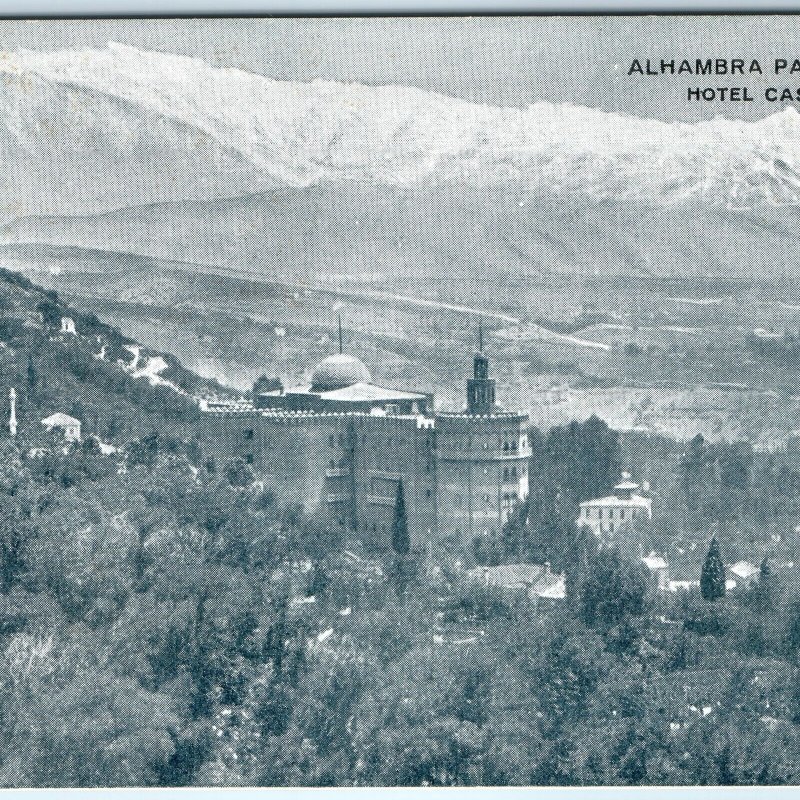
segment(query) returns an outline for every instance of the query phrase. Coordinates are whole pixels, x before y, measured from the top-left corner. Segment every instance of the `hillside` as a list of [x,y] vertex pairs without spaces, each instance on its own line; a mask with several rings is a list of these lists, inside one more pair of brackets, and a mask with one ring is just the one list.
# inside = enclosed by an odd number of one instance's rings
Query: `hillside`
[[[101,440],[117,444],[155,430],[191,438],[192,426],[199,412],[195,398],[226,394],[222,388],[189,372],[172,356],[146,348],[90,314],[81,313],[60,300],[55,292],[45,290],[16,274],[0,268],[0,395],[3,399],[3,429],[7,432],[8,392],[14,386],[18,396],[19,439],[35,442],[41,432],[41,419],[60,410],[83,421],[85,434],[96,434]],[[64,319],[74,322],[74,332],[61,329]]]

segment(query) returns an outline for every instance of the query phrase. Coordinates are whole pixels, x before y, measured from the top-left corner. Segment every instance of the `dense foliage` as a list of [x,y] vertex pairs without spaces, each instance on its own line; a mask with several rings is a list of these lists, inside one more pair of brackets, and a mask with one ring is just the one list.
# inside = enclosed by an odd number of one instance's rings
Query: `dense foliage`
[[[1,455],[0,622],[2,648],[0,781],[5,785],[242,784],[376,785],[727,783],[793,783],[800,777],[800,699],[796,662],[800,646],[800,594],[769,565],[754,588],[708,604],[698,595],[658,596],[638,565],[615,550],[586,549],[574,570],[573,602],[533,605],[526,597],[468,583],[456,569],[417,570],[400,589],[392,578],[393,561],[350,552],[341,532],[294,509],[277,508],[272,495],[251,482],[243,487],[237,469],[210,475],[181,442],[158,436],[134,440],[119,454],[104,455],[89,443],[46,458],[29,458],[8,444]],[[552,547],[544,538],[530,547]]]
[[[3,440],[0,453],[0,780],[2,786],[203,785],[782,784],[800,782],[800,586],[780,554],[789,539],[747,539],[759,517],[789,521],[800,498],[800,474],[789,456],[755,454],[744,445],[677,444],[658,439],[624,440],[598,420],[532,433],[531,495],[497,541],[476,541],[475,554],[482,562],[535,561],[567,573],[567,600],[533,601],[523,592],[503,591],[471,581],[447,553],[435,569],[410,545],[403,501],[397,503],[392,550],[385,554],[366,553],[349,532],[277,502],[243,461],[210,468],[198,445],[181,430],[180,415],[158,405],[161,390],[84,350],[85,341],[63,341],[23,324],[6,331],[0,362],[28,406],[17,441]],[[659,482],[657,521],[601,550],[594,535],[574,525],[579,501],[609,492],[624,460]],[[633,544],[658,545],[700,569],[713,530],[718,532],[715,581],[722,561],[760,551],[761,571],[750,585],[706,601],[700,591],[658,593]],[[68,397],[97,410],[96,429],[119,446],[105,451],[91,436],[72,447],[26,435],[46,409],[63,408]]]

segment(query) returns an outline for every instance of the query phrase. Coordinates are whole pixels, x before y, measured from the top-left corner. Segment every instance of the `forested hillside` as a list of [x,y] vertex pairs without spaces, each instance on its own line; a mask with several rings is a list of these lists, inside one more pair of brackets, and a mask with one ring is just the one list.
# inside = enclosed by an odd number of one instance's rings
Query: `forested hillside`
[[[8,419],[8,389],[15,388],[18,398],[19,431],[23,440],[34,440],[39,436],[42,418],[58,411],[73,415],[83,423],[85,433],[113,443],[157,430],[183,434],[190,431],[198,416],[197,398],[229,393],[218,385],[202,379],[185,369],[171,356],[148,350],[90,314],[83,314],[69,307],[53,292],[44,290],[15,273],[0,269],[0,393],[3,399],[3,423]],[[67,331],[62,331],[62,320],[67,320]]]
[[[397,518],[393,551],[368,553],[347,531],[278,503],[243,463],[209,465],[192,436],[193,395],[219,391],[161,355],[146,351],[90,317],[72,314],[58,299],[11,275],[2,274],[1,392],[15,385],[22,401],[18,436],[0,436],[0,786],[201,785],[760,784],[800,782],[800,594],[792,573],[765,557],[758,580],[741,590],[705,599],[699,591],[659,594],[633,548],[599,550],[594,536],[573,526],[576,502],[609,491],[624,460],[674,488],[667,494],[675,520],[694,520],[700,548],[685,555],[701,566],[711,525],[718,525],[723,559],[737,525],[754,519],[768,497],[794,503],[800,478],[777,462],[751,480],[751,454],[696,443],[686,454],[666,440],[621,443],[617,434],[596,418],[545,433],[532,431],[531,497],[498,541],[478,542],[471,557],[488,564],[512,560],[548,561],[567,576],[567,600],[540,601],[470,582],[453,555],[436,565],[408,552],[402,517]],[[57,409],[80,415],[87,432],[82,443],[66,445],[42,435],[40,420]],[[699,513],[691,501],[700,486],[720,501]],[[656,529],[645,535],[673,542],[677,531]],[[74,320],[76,333],[60,332],[64,315]],[[771,475],[784,475],[781,499]]]

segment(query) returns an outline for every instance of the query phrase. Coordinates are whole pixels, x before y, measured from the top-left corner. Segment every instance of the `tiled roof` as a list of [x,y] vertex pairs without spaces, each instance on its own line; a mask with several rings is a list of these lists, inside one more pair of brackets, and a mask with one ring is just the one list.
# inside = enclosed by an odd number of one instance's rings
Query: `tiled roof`
[[542,565],[527,563],[501,565],[493,567],[478,567],[467,572],[472,578],[493,586],[511,589],[527,589],[534,595],[540,597],[561,598],[565,597],[565,581],[564,576],[551,572],[548,567]]
[[361,382],[339,389],[324,392],[320,395],[323,400],[340,401],[344,402],[410,400],[420,400],[425,399],[426,395],[413,392],[396,390],[382,387],[373,384]]
[[68,415],[61,412],[58,412],[42,420],[42,424],[49,427],[66,427],[80,425],[80,421],[71,416]]
[[650,555],[643,557],[642,560],[647,567],[651,570],[664,569],[668,567],[667,561],[662,557],[651,553]]
[[646,498],[640,495],[633,495],[629,498],[624,499],[613,495],[607,497],[589,500],[580,503],[580,508],[587,507],[612,506],[619,507],[648,507],[652,502],[650,498]]
[[759,572],[760,568],[746,561],[742,560],[732,565],[728,568],[730,572],[739,577],[746,579]]

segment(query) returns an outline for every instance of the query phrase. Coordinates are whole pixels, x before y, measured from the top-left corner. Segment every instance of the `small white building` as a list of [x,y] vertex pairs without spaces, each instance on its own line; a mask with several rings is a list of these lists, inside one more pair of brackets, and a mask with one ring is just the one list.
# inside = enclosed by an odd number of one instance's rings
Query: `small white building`
[[760,567],[746,561],[742,560],[726,568],[726,583],[734,582],[730,588],[737,586],[741,588],[746,588],[756,581],[760,573]]
[[665,591],[668,589],[670,583],[669,576],[669,566],[667,560],[663,557],[651,552],[648,556],[643,556],[642,561],[645,566],[653,577],[656,583],[658,590]]
[[81,437],[81,422],[73,417],[62,412],[58,412],[42,420],[42,425],[50,432],[59,431],[64,440],[68,442],[80,441]]
[[621,528],[628,525],[636,519],[652,519],[652,499],[638,494],[640,485],[632,481],[630,473],[623,471],[620,482],[613,489],[613,494],[607,497],[585,501],[580,504],[579,518],[575,521],[577,525],[589,527],[599,537],[612,535]]
[[479,584],[514,591],[524,591],[531,600],[540,599],[560,600],[566,598],[566,580],[564,575],[552,572],[549,562],[543,565],[528,563],[520,563],[486,567],[479,567],[469,570],[467,574],[470,579]]
[[77,334],[75,323],[73,319],[69,317],[61,317],[61,326],[60,333],[65,334],[75,335]]

